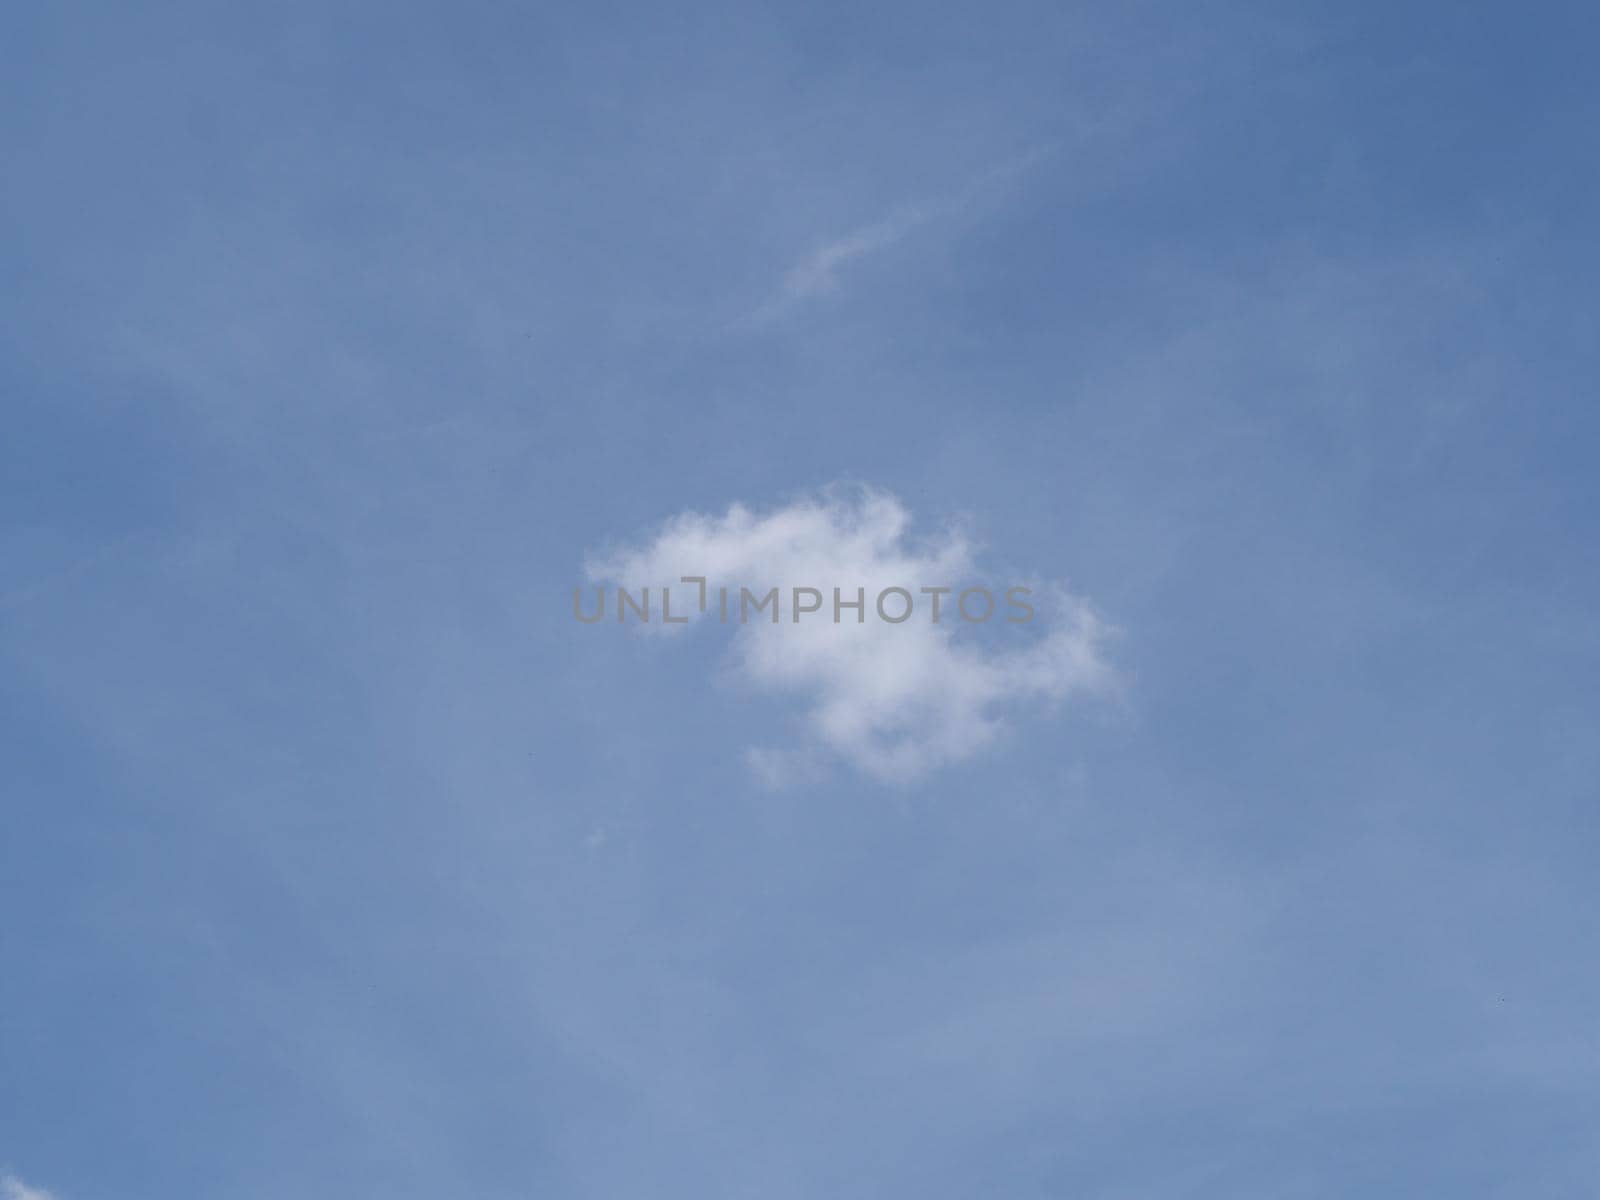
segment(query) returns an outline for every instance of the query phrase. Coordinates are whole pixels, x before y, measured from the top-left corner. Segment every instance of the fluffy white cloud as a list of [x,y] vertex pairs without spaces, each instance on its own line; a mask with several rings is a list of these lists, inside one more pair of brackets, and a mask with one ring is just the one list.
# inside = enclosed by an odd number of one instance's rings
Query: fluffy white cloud
[[[978,577],[971,544],[959,529],[948,528],[929,538],[912,538],[910,514],[893,495],[868,488],[836,488],[763,514],[734,503],[721,517],[687,513],[674,518],[649,542],[592,557],[587,567],[590,580],[633,590],[671,588],[674,614],[717,623],[719,588],[728,588],[732,671],[759,689],[805,697],[811,744],[800,748],[751,750],[746,758],[758,778],[775,787],[815,775],[826,755],[838,756],[881,781],[909,782],[940,766],[968,758],[993,743],[1010,715],[1025,707],[1109,690],[1114,677],[1101,652],[1106,630],[1087,604],[1059,587],[1037,588],[1030,599],[1039,616],[1029,623],[1007,624],[1004,590],[1024,581]],[[955,608],[962,584],[987,586],[1000,602],[996,617],[981,629],[960,619]],[[874,597],[891,586],[907,589],[918,607],[912,618],[897,625],[878,619]],[[779,588],[780,620],[774,624],[764,615],[739,624],[739,593],[745,586],[757,595]],[[813,587],[823,594],[822,611],[793,620],[793,587]],[[852,601],[860,587],[866,596],[865,621],[849,609],[833,621],[833,588]],[[942,620],[929,620],[932,599],[919,589],[948,586],[959,590],[942,598]],[[705,576],[709,602],[700,614],[698,587],[680,582],[683,576]],[[903,601],[893,599],[888,612],[898,616]]]
[[11,1174],[0,1175],[0,1200],[55,1200],[51,1194],[40,1189],[30,1187]]

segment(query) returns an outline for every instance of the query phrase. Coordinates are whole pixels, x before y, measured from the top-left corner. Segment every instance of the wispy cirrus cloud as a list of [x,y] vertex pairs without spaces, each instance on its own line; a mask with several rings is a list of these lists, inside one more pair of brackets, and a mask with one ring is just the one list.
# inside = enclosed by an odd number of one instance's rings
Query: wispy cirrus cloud
[[985,170],[958,189],[916,203],[901,206],[882,218],[818,241],[785,272],[779,289],[745,323],[760,325],[800,303],[838,291],[847,270],[864,259],[890,248],[938,219],[959,215],[998,190],[1009,188],[1017,178],[1055,151],[1054,145],[1038,147]]
[[883,220],[822,243],[793,266],[785,277],[782,289],[783,296],[796,300],[833,291],[839,286],[841,271],[851,263],[898,241],[930,219],[931,213],[926,209],[911,207],[899,211]]
[[873,597],[886,588],[958,587],[978,579],[973,546],[959,529],[913,539],[911,514],[893,494],[872,488],[834,488],[761,514],[734,503],[721,516],[681,513],[646,543],[596,557],[587,565],[590,579],[628,588],[676,587],[681,611],[707,619],[719,606],[697,615],[683,576],[705,577],[707,590],[779,587],[781,620],[732,623],[731,673],[760,691],[802,697],[805,707],[803,746],[749,749],[745,760],[759,780],[774,788],[816,777],[827,759],[841,760],[882,782],[911,783],[940,767],[970,758],[991,746],[1023,708],[1036,703],[1105,694],[1114,686],[1114,674],[1103,653],[1108,630],[1088,603],[1055,584],[1039,589],[1039,622],[1007,626],[1004,636],[980,641],[964,621],[833,619],[796,620],[789,586],[814,586],[831,599],[832,588]]

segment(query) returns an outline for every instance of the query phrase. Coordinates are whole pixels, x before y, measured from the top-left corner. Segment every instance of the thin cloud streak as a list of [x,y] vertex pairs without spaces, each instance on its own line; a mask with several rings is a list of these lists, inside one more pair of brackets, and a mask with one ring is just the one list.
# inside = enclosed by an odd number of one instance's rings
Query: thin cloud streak
[[895,243],[930,219],[929,211],[909,207],[878,223],[864,227],[819,247],[792,268],[784,280],[783,293],[794,300],[834,291],[838,287],[840,271],[852,262]]
[[824,241],[799,259],[784,276],[778,292],[740,325],[755,326],[767,323],[801,303],[839,291],[845,271],[862,260],[891,247],[936,220],[958,215],[978,202],[986,193],[1012,186],[1014,180],[1057,151],[1054,145],[1043,145],[987,170],[955,192],[923,203],[904,205],[886,217]]

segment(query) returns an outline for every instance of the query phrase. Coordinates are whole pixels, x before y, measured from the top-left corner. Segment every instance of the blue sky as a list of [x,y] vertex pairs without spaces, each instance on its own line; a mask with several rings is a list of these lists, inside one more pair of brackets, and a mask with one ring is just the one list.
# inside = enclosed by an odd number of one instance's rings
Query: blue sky
[[[1593,1196],[1600,1185],[1600,854],[1599,405],[1593,7],[1357,3],[732,7],[285,4],[28,7],[7,12],[0,38],[0,406],[0,1195],[9,1200],[680,1197],[1122,1200]],[[897,503],[911,525],[881,553],[917,555],[958,528],[985,578],[1048,580],[1097,614],[1103,675],[1054,676],[1048,705],[986,699],[942,710],[911,771],[874,771],[873,744],[819,733],[817,712],[868,694],[885,676],[833,651],[764,674],[717,628],[662,638],[572,621],[571,588],[619,546],[647,559],[672,517],[804,513],[839,483]],[[1038,629],[956,629],[966,664],[1038,652]],[[958,679],[934,640],[917,678]]]

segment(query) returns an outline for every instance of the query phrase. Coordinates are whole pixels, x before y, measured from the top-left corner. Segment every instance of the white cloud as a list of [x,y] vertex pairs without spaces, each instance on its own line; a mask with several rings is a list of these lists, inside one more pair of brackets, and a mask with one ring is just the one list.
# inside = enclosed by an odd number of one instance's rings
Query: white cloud
[[[991,745],[1017,711],[1072,696],[1105,693],[1114,680],[1101,652],[1106,630],[1087,604],[1059,587],[1036,588],[1031,598],[1039,618],[1026,624],[1007,624],[1003,590],[1024,580],[978,577],[969,540],[955,527],[923,540],[911,537],[911,516],[896,497],[871,488],[836,488],[762,514],[735,503],[721,516],[686,513],[673,518],[650,542],[592,558],[587,567],[591,580],[637,590],[671,587],[674,613],[717,624],[720,588],[728,588],[731,674],[760,690],[804,698],[808,743],[795,749],[749,749],[746,762],[761,781],[776,788],[816,776],[822,757],[834,756],[885,782],[909,782],[940,766],[964,760]],[[998,597],[998,615],[980,630],[955,616],[956,593],[943,598],[941,623],[929,620],[931,600],[920,587],[986,586]],[[889,587],[906,588],[918,606],[911,620],[887,624],[872,611],[876,594]],[[782,617],[775,625],[764,615],[739,624],[739,592],[745,586],[758,596],[777,586]],[[824,593],[822,612],[793,621],[794,587],[813,587]],[[850,601],[863,588],[868,606],[863,623],[849,610],[833,622],[833,588]],[[708,600],[704,617],[697,611],[698,587],[679,582],[684,575],[707,577]]]
[[30,1187],[11,1174],[0,1175],[0,1200],[54,1200],[52,1194],[40,1189]]
[[789,298],[799,299],[834,290],[838,286],[840,270],[853,261],[897,241],[929,218],[919,209],[905,209],[878,223],[861,228],[822,245],[806,256],[791,269],[784,280],[784,292]]
[[882,219],[820,242],[786,272],[779,292],[742,323],[758,325],[781,314],[795,304],[839,289],[843,270],[865,257],[892,246],[928,223],[962,213],[1011,188],[1017,179],[1055,151],[1054,145],[1044,145],[984,170],[956,191],[926,198],[918,204],[903,206]]

